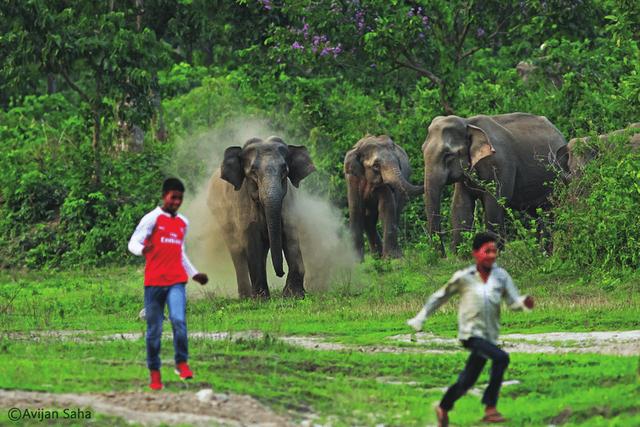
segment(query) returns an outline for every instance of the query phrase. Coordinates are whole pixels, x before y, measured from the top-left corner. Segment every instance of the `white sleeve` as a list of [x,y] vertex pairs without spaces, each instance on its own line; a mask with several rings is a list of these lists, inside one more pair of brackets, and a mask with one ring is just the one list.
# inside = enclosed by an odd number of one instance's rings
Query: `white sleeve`
[[510,275],[505,271],[504,274],[504,295],[507,301],[508,307],[512,310],[520,310],[529,311],[524,302],[528,295],[521,296],[518,291]]
[[459,283],[461,275],[455,273],[448,282],[430,296],[423,308],[424,310],[425,319],[435,312],[438,308],[448,301],[451,297],[459,291]]
[[136,228],[129,241],[128,246],[129,251],[133,254],[138,256],[142,255],[142,251],[144,247],[144,241],[152,234],[155,224],[157,216],[149,214],[146,214],[142,219]]
[[193,265],[190,261],[187,255],[184,240],[186,240],[186,236],[188,229],[188,224],[184,218],[186,226],[183,238],[182,251],[182,263],[189,278],[191,278],[199,272]]
[[460,285],[459,283],[461,275],[457,273],[452,276],[452,277],[446,284],[431,295],[423,307],[414,318],[413,318],[406,322],[417,331],[422,330],[422,327],[427,318],[438,308],[451,298],[455,293],[459,292]]
[[182,250],[182,263],[188,276],[191,278],[197,274],[199,274],[197,270],[190,261],[187,255],[186,256],[186,252],[184,244],[183,243]]

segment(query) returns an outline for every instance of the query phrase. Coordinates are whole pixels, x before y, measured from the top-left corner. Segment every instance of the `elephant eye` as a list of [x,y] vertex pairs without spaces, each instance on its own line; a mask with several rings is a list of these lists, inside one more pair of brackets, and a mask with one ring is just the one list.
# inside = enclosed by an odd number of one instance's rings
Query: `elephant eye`
[[381,169],[380,168],[380,164],[378,162],[374,162],[372,165],[372,169],[377,170]]
[[444,162],[447,163],[451,162],[455,157],[456,159],[456,154],[455,154],[451,152],[448,152],[443,155]]

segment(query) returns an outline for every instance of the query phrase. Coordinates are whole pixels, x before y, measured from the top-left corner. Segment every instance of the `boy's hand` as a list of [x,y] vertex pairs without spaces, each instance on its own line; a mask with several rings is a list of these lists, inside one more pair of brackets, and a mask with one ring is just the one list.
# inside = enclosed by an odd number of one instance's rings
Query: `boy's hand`
[[527,307],[529,309],[533,309],[534,305],[534,301],[533,297],[529,296],[527,296],[523,302],[526,308]]
[[145,255],[151,251],[153,250],[154,246],[153,244],[148,244],[144,246],[142,250],[142,254]]
[[205,285],[208,281],[208,277],[206,274],[202,273],[197,273],[191,278],[196,281],[202,285]]
[[411,327],[417,332],[421,331],[424,323],[426,319],[426,309],[424,308],[413,318],[408,320],[406,323]]
[[420,319],[414,318],[410,319],[405,323],[411,327],[417,332],[421,331],[423,326],[423,322]]

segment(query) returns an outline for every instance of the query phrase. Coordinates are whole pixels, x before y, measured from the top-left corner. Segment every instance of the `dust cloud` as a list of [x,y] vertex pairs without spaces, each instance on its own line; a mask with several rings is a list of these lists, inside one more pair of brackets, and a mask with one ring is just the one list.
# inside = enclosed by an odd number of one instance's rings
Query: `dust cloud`
[[[191,188],[196,188],[195,194],[187,192],[181,212],[190,220],[186,244],[189,257],[198,270],[208,274],[210,281],[205,287],[190,281],[189,292],[191,298],[199,298],[212,295],[233,297],[238,295],[235,270],[221,232],[207,205],[210,176],[219,168],[225,148],[232,146],[241,146],[252,137],[267,138],[272,135],[281,135],[286,143],[301,144],[305,142],[288,140],[285,135],[270,128],[265,120],[236,118],[225,122],[224,127],[184,139],[178,148],[178,159],[172,167],[178,176],[185,177],[185,171],[193,170],[193,166],[189,161],[205,163],[205,167],[189,176]],[[348,231],[344,225],[339,210],[327,201],[304,190],[304,180],[294,192],[294,210],[305,268],[305,290],[312,292],[328,291],[333,286],[352,286],[357,258],[351,247]],[[270,291],[283,289],[286,276],[281,278],[276,277],[268,255],[267,275]]]

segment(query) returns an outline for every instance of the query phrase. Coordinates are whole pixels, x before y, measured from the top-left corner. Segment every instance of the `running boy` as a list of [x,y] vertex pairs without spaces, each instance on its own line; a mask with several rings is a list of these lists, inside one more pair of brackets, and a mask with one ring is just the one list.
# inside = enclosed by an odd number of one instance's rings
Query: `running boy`
[[462,343],[471,353],[463,370],[455,384],[449,387],[436,410],[439,427],[448,427],[448,412],[453,408],[455,401],[465,394],[474,384],[488,359],[492,359],[492,365],[489,384],[483,395],[482,402],[486,407],[483,421],[493,423],[505,422],[504,417],[497,411],[496,407],[504,373],[509,363],[509,355],[497,346],[499,328],[501,298],[505,297],[510,308],[515,310],[530,309],[534,306],[533,298],[529,296],[520,296],[509,274],[503,269],[494,264],[497,256],[496,236],[491,233],[484,232],[476,235],[473,242],[473,255],[476,261],[476,265],[456,272],[447,284],[430,296],[422,310],[406,323],[416,330],[421,331],[425,319],[457,292],[461,295],[458,316],[458,337]]
[[164,181],[162,188],[162,205],[145,215],[139,223],[129,241],[128,248],[135,255],[144,255],[146,259],[144,282],[144,302],[147,327],[146,335],[147,365],[150,371],[150,389],[159,390],[163,388],[160,371],[161,361],[159,357],[165,304],[168,305],[170,319],[172,326],[176,368],[175,372],[184,380],[193,378],[193,373],[188,364],[188,345],[186,321],[186,297],[185,286],[189,276],[204,286],[208,281],[207,275],[196,270],[187,257],[184,246],[184,241],[188,226],[188,220],[177,212],[183,201],[184,187],[181,181],[175,178],[169,178]]

